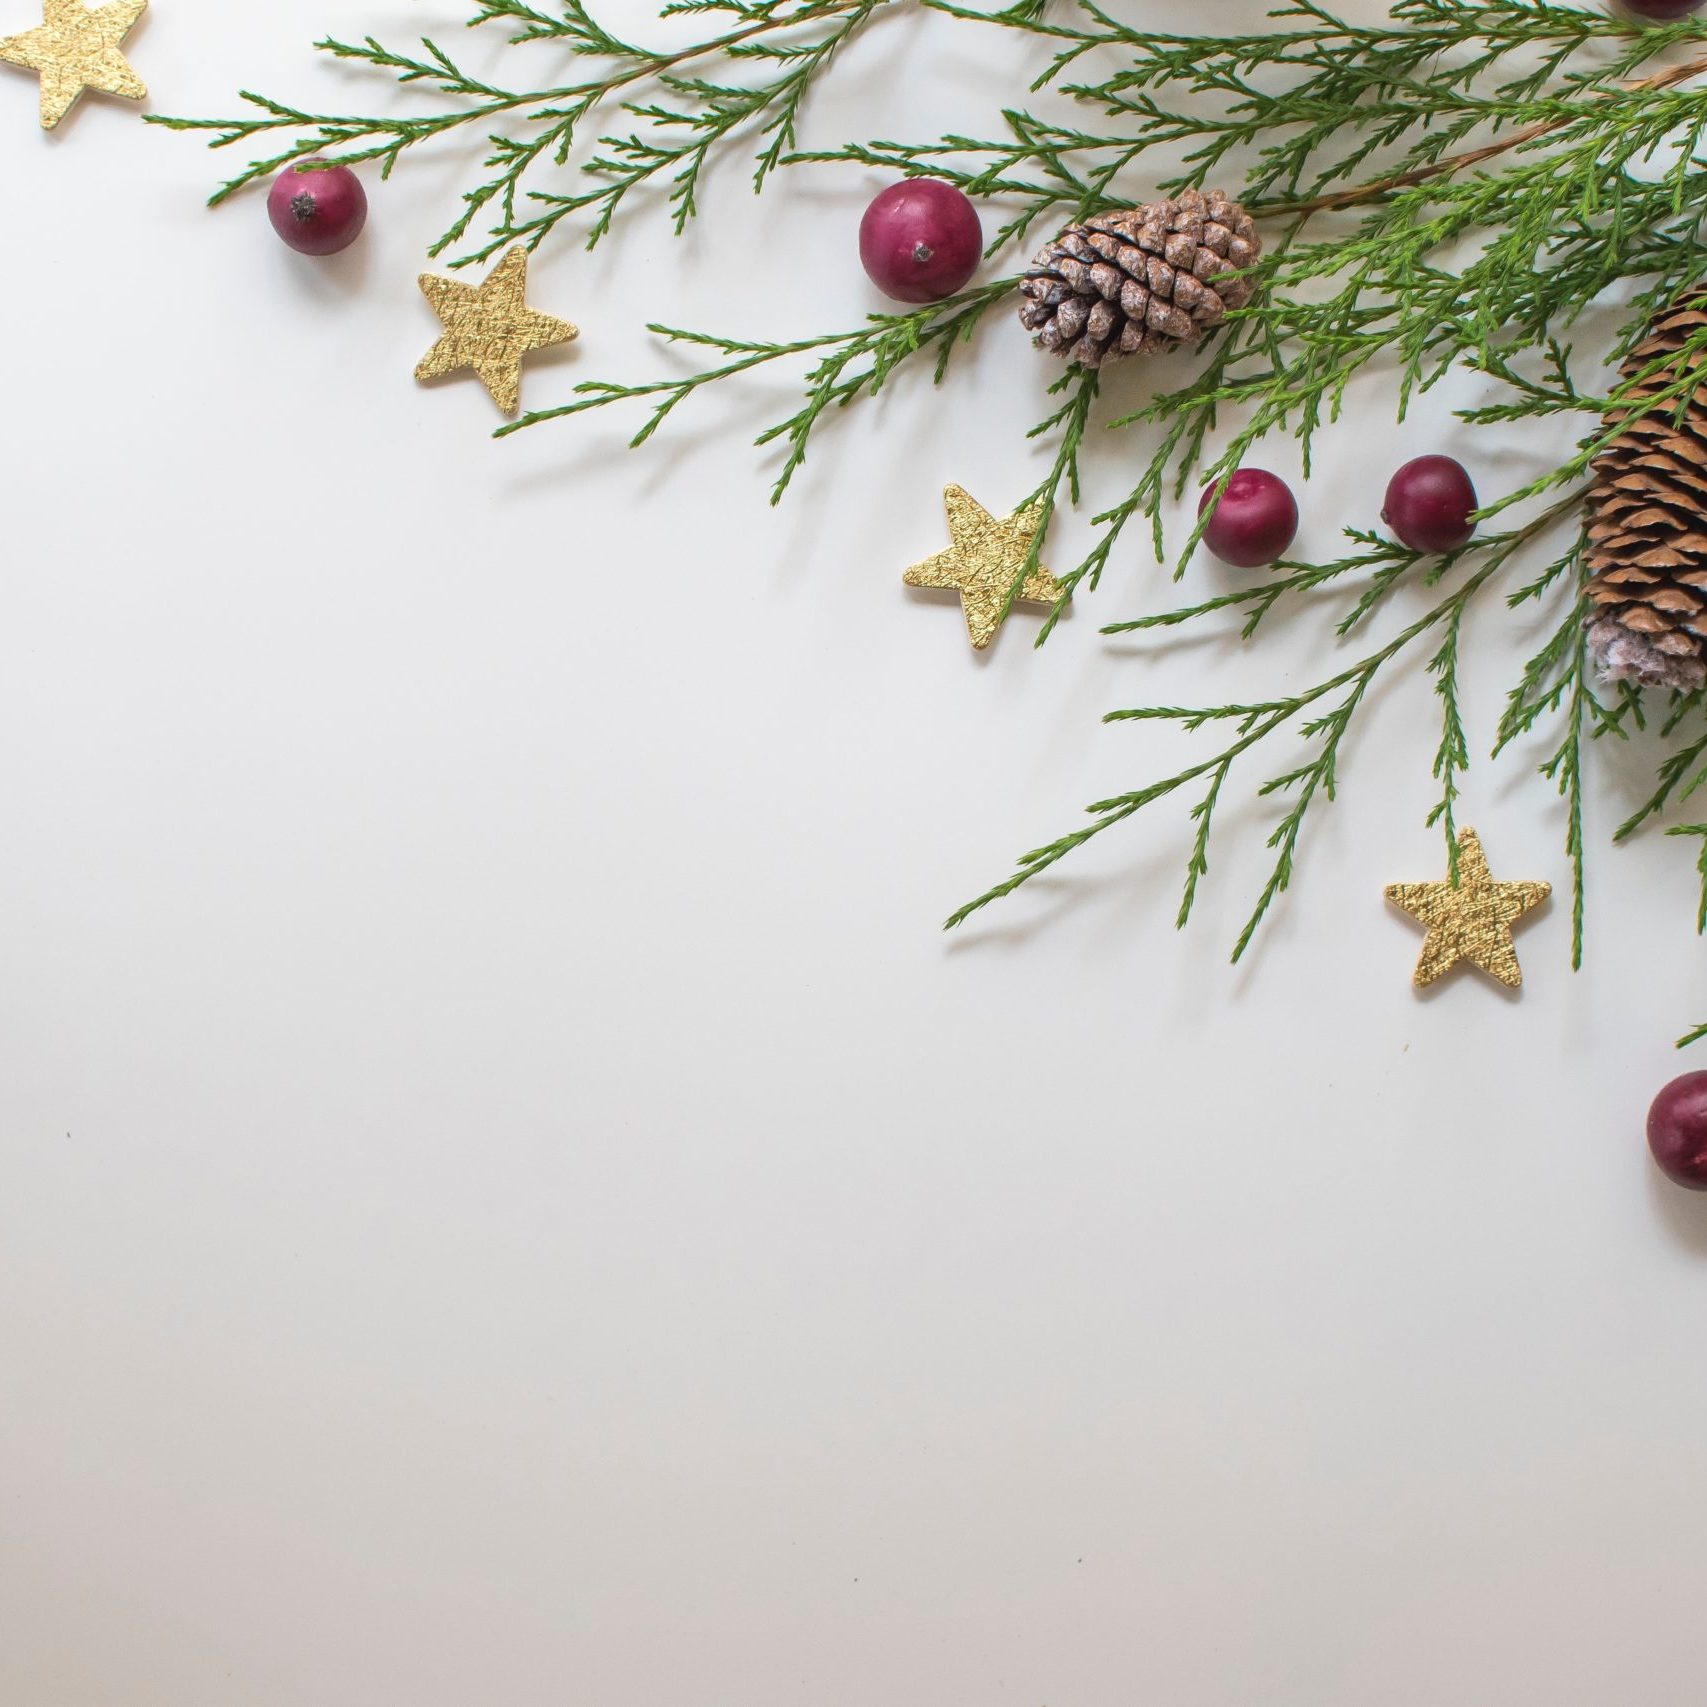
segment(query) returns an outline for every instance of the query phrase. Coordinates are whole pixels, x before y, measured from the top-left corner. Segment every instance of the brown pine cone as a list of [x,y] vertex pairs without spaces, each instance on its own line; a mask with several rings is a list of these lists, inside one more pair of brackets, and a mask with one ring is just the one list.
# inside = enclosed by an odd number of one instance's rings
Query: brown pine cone
[[[1707,386],[1705,382],[1690,398],[1680,419],[1677,397],[1647,407],[1640,404],[1608,418],[1608,426],[1623,422],[1624,434],[1596,459],[1589,503],[1588,547],[1591,653],[1607,678],[1672,689],[1694,689],[1707,685]],[[1707,326],[1707,290],[1696,289],[1656,316],[1648,335],[1623,364],[1626,380],[1664,356],[1676,358],[1641,386],[1638,396],[1656,396],[1670,380],[1702,370],[1707,354],[1683,355],[1685,340]]]
[[1247,271],[1260,257],[1261,243],[1249,214],[1223,193],[1188,191],[1176,198],[1099,216],[1065,230],[1038,254],[1020,288],[1026,299],[1019,316],[1040,347],[1092,369],[1128,353],[1157,353],[1193,344],[1222,323],[1228,311],[1247,305],[1255,287]]

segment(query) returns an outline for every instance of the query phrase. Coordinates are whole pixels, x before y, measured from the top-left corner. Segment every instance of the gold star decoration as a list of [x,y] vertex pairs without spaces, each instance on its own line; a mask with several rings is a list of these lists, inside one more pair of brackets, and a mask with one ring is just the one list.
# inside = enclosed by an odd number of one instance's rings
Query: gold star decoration
[[1468,827],[1458,836],[1458,882],[1395,884],[1386,889],[1388,899],[1429,928],[1414,978],[1418,989],[1433,984],[1461,961],[1468,960],[1514,990],[1522,985],[1522,975],[1513,940],[1512,926],[1552,894],[1548,882],[1494,882],[1476,832]]
[[[1008,596],[1030,553],[1043,515],[1039,506],[997,519],[958,485],[949,485],[943,493],[952,543],[950,548],[906,570],[903,582],[910,587],[956,591],[960,595],[971,643],[977,650],[987,648],[1000,625]],[[1054,606],[1066,596],[1068,589],[1040,565],[1027,576],[1015,602]]]
[[116,0],[91,8],[81,0],[43,0],[43,23],[30,31],[0,40],[0,60],[39,73],[41,126],[51,130],[63,119],[87,88],[136,100],[145,99],[148,92],[119,49],[147,6],[148,0]]
[[423,381],[472,367],[504,414],[514,416],[519,408],[522,362],[530,352],[571,341],[579,335],[577,326],[532,310],[526,304],[528,253],[521,245],[511,248],[479,287],[425,273],[419,278],[420,287],[443,324],[444,334],[418,365],[414,377]]

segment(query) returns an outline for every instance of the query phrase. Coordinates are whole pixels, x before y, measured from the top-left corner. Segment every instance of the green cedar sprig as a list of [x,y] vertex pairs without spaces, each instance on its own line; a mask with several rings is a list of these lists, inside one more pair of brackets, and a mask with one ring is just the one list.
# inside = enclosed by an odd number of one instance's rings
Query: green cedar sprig
[[[678,49],[647,49],[610,34],[577,0],[559,0],[551,13],[519,0],[482,0],[468,27],[507,23],[513,46],[549,42],[600,62],[597,73],[577,82],[524,91],[499,86],[464,69],[430,37],[408,52],[387,48],[370,35],[355,43],[326,37],[317,50],[388,73],[401,85],[427,85],[453,104],[422,114],[321,115],[245,90],[239,97],[256,111],[223,120],[149,115],[149,121],[173,130],[210,133],[213,148],[283,140],[284,146],[256,158],[214,192],[213,205],[293,164],[313,159],[348,166],[377,162],[386,178],[406,153],[452,134],[485,133],[484,178],[462,194],[459,214],[429,249],[434,257],[459,247],[481,220],[490,222],[482,238],[452,261],[453,267],[481,263],[517,241],[534,248],[571,217],[586,219],[589,248],[607,234],[628,196],[655,179],[663,182],[677,232],[695,216],[701,176],[721,146],[746,133],[757,137],[754,186],[758,187],[793,149],[804,98],[842,45],[878,10],[894,0],[697,0],[665,6],[663,16],[706,13],[733,21],[731,26]],[[584,122],[613,102],[625,127],[599,136],[595,154],[570,165]],[[742,74],[727,84],[699,74],[706,61]],[[567,172],[572,188],[540,188],[541,181]]]
[[[1063,577],[1070,592],[1091,593],[1117,552],[1142,540],[1165,558],[1164,512],[1195,484],[1222,481],[1274,433],[1299,440],[1306,463],[1358,377],[1376,364],[1393,369],[1396,416],[1456,367],[1478,370],[1497,388],[1496,400],[1463,412],[1468,423],[1506,426],[1565,414],[1584,421],[1574,453],[1488,507],[1483,535],[1449,560],[1424,561],[1376,535],[1353,531],[1346,556],[1330,564],[1291,564],[1237,591],[1107,625],[1117,635],[1233,619],[1246,640],[1298,608],[1333,601],[1347,641],[1388,617],[1394,631],[1307,689],[1249,705],[1132,708],[1110,720],[1163,720],[1228,739],[1177,773],[1092,805],[1088,823],[1022,857],[1016,872],[952,915],[956,925],[1148,806],[1195,788],[1181,924],[1207,872],[1216,809],[1246,756],[1291,732],[1303,750],[1255,790],[1274,807],[1272,871],[1234,948],[1237,957],[1291,877],[1310,813],[1335,797],[1370,690],[1391,669],[1413,668],[1432,683],[1442,722],[1428,758],[1439,793],[1428,815],[1455,854],[1456,802],[1473,747],[1460,704],[1466,624],[1544,609],[1546,640],[1520,665],[1492,751],[1540,742],[1539,770],[1563,795],[1579,962],[1585,885],[1584,772],[1597,743],[1645,729],[1660,751],[1654,794],[1616,833],[1623,837],[1707,783],[1707,717],[1700,694],[1680,696],[1647,727],[1641,698],[1591,681],[1583,637],[1581,542],[1570,522],[1595,456],[1616,434],[1603,424],[1654,372],[1606,380],[1655,313],[1703,275],[1707,29],[1699,20],[1647,28],[1601,8],[1542,0],[1400,0],[1382,25],[1352,25],[1313,0],[1283,0],[1260,33],[1159,33],[1086,0],[982,12],[944,0],[913,1],[976,29],[1004,29],[1033,50],[1026,84],[983,133],[798,147],[803,103],[846,39],[894,0],[698,0],[668,10],[715,17],[721,29],[669,53],[618,40],[574,1],[483,0],[471,23],[507,26],[515,43],[556,42],[595,63],[585,82],[518,92],[466,74],[432,41],[413,54],[328,40],[322,49],[450,97],[438,110],[406,118],[317,115],[254,95],[241,119],[159,121],[213,134],[213,145],[285,142],[226,184],[221,195],[310,156],[393,167],[406,151],[473,126],[490,137],[484,173],[434,252],[456,247],[487,222],[459,262],[482,260],[514,240],[536,245],[566,222],[598,242],[643,184],[661,181],[678,231],[694,214],[701,177],[724,146],[745,137],[760,189],[775,170],[862,167],[949,179],[989,206],[992,256],[1100,210],[1211,182],[1236,192],[1265,225],[1257,292],[1180,384],[1123,413],[1107,415],[1095,375],[1067,369],[1035,434],[1054,448],[1035,499],[1047,512],[1078,499],[1080,459],[1105,429],[1136,436],[1142,458],[1129,492],[1093,517],[1090,549]],[[990,312],[1008,312],[1012,277],[1001,277],[937,306],[871,317],[850,330],[767,343],[657,326],[659,336],[712,358],[699,370],[644,382],[585,381],[571,402],[526,416],[504,433],[616,405],[639,405],[643,443],[686,401],[770,363],[802,371],[799,406],[758,440],[785,448],[773,495],[779,499],[829,415],[921,366],[939,384]],[[585,120],[608,104],[621,118],[590,152],[576,148]],[[1557,543],[1538,574],[1518,567],[1547,536]],[[1172,557],[1183,575],[1196,533]]]

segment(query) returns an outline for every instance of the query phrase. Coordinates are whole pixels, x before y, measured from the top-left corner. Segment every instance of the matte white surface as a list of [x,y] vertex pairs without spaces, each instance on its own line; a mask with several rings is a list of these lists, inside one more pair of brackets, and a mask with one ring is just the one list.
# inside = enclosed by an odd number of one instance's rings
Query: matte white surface
[[[1425,685],[1382,696],[1259,954],[1235,972],[1224,959],[1264,868],[1252,828],[1223,846],[1198,924],[1173,932],[1186,803],[1164,806],[953,940],[936,923],[1091,800],[1176,767],[1172,736],[1096,720],[1121,703],[1239,697],[1317,678],[1328,643],[1314,623],[1246,654],[1227,640],[1109,644],[1096,625],[1153,606],[1161,574],[1136,540],[1041,654],[1026,615],[978,660],[952,607],[906,593],[900,571],[942,545],[941,485],[1010,504],[1034,482],[1043,364],[1004,318],[941,395],[912,382],[836,424],[777,513],[749,438],[788,398],[781,380],[702,400],[642,455],[617,414],[492,443],[493,408],[473,380],[420,390],[409,376],[435,329],[413,279],[471,159],[462,143],[377,184],[369,238],[329,265],[284,252],[254,197],[212,216],[198,202],[224,161],[93,99],[50,140],[36,134],[31,80],[0,76],[7,189],[0,477],[0,1702],[33,1707],[1618,1707],[1698,1704],[1707,1504],[1707,1208],[1652,1177],[1640,1129],[1684,1025],[1703,1016],[1688,848],[1605,845],[1644,774],[1624,756],[1595,783],[1588,972],[1572,977],[1561,901],[1522,932],[1523,998],[1470,979],[1415,997],[1416,928],[1383,905],[1384,882],[1438,874]],[[591,257],[562,242],[538,258],[533,297],[585,336],[529,371],[528,400],[668,367],[641,328],[652,317],[755,335],[829,330],[876,306],[852,252],[869,174],[797,175],[755,204],[732,161],[680,245],[651,216]],[[159,111],[229,112],[239,85],[359,109],[388,96],[305,52],[318,32],[461,35],[461,1],[161,0],[132,44]],[[986,130],[1016,81],[1017,42],[897,17],[850,53],[811,138]],[[1552,453],[1535,435],[1456,437],[1443,393],[1400,431],[1376,377],[1324,447],[1302,547],[1326,552],[1403,456],[1456,443],[1493,493]],[[1566,878],[1561,811],[1516,764],[1471,773],[1465,805],[1499,876]],[[1515,667],[1500,641],[1473,654],[1480,751]],[[1095,451],[1093,484],[1116,490],[1137,449],[1115,437]],[[1064,568],[1089,536],[1082,516],[1052,542]]]

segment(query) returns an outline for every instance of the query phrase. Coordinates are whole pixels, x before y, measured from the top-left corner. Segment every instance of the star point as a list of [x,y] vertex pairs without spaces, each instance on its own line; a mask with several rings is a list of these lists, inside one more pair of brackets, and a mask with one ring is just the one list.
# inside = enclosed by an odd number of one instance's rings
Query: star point
[[43,22],[34,29],[0,40],[0,61],[38,73],[40,80],[40,116],[43,129],[54,129],[87,89],[135,100],[145,99],[148,91],[121,52],[122,44],[145,10],[149,0],[112,0],[92,8],[82,0],[42,0]]
[[504,414],[514,416],[519,409],[522,363],[530,352],[575,340],[579,333],[573,324],[535,311],[526,305],[528,251],[519,244],[509,249],[483,282],[477,286],[432,274],[421,274],[419,286],[441,321],[444,334],[416,367],[415,378],[424,381],[469,368],[475,372]]
[[1462,961],[1467,960],[1512,989],[1521,988],[1522,976],[1511,927],[1551,896],[1550,882],[1497,882],[1492,879],[1477,832],[1467,827],[1458,835],[1457,881],[1390,885],[1385,892],[1389,900],[1429,929],[1413,980],[1419,989],[1432,985]]
[[[1014,584],[1031,555],[1044,512],[1036,505],[1001,518],[994,517],[962,487],[950,484],[943,493],[952,545],[904,572],[904,584],[917,588],[954,591],[960,595],[971,644],[978,650],[988,647],[1002,622]],[[1039,564],[1028,573],[1013,602],[1047,606],[1057,606],[1068,594],[1068,589]]]

